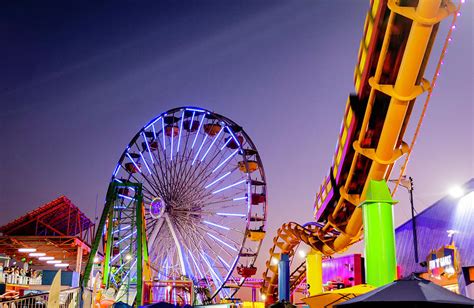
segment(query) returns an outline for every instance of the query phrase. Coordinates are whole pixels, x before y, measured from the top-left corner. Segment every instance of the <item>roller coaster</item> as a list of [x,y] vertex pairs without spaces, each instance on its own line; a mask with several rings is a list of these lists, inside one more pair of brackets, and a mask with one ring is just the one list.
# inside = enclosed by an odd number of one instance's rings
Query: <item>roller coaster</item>
[[[354,73],[355,93],[349,95],[333,160],[328,174],[321,185],[314,204],[314,222],[303,225],[292,222],[282,224],[273,240],[273,247],[269,249],[270,257],[266,264],[261,292],[266,297],[266,304],[274,302],[277,296],[278,274],[278,263],[271,261],[286,253],[292,259],[299,244],[304,243],[324,256],[330,256],[344,251],[353,244],[361,240],[363,228],[362,211],[359,206],[366,198],[370,180],[388,180],[396,163],[400,161],[401,166],[397,181],[392,191],[393,196],[403,176],[412,151],[442,63],[454,28],[461,4],[457,5],[445,0],[372,0],[365,20],[364,31],[358,54],[358,61]],[[452,15],[452,19],[432,80],[428,81],[424,75],[441,21]],[[403,140],[417,98],[424,94],[426,98],[410,145]],[[290,287],[292,292],[304,281],[306,273],[304,262],[290,276]]]

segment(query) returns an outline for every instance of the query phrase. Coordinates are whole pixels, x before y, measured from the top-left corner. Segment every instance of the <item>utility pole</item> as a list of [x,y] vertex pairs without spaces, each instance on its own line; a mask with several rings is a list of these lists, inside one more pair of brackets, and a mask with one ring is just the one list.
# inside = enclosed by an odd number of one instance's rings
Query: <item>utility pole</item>
[[414,187],[413,182],[413,178],[409,176],[409,188],[408,188],[410,196],[411,211],[412,219],[413,238],[414,246],[414,253],[415,261],[418,265],[419,262],[418,251],[417,239],[416,218],[414,211],[414,206],[413,193]]

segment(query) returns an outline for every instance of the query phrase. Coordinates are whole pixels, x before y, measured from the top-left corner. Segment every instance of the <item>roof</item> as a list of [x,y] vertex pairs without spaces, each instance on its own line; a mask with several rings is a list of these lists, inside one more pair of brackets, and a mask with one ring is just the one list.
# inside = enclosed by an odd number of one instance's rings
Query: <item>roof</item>
[[[449,245],[453,239],[459,253],[462,266],[474,266],[474,254],[471,253],[474,249],[474,238],[472,235],[472,227],[474,224],[474,208],[472,204],[474,189],[474,178],[463,185],[465,192],[464,197],[458,198],[447,196],[441,199],[415,216],[418,241],[418,249],[420,262],[425,260],[430,250],[436,250],[445,245]],[[402,265],[402,275],[405,276],[413,272],[423,272],[427,269],[422,267],[414,261],[413,235],[412,220],[410,219],[395,230],[396,235],[397,257],[398,263]],[[454,237],[450,237],[448,233],[451,230],[455,232]]]
[[39,207],[23,216],[14,220],[0,228],[0,233],[9,236],[71,236],[82,235],[82,232],[94,226],[94,223],[76,206],[68,198],[63,195],[56,199]]

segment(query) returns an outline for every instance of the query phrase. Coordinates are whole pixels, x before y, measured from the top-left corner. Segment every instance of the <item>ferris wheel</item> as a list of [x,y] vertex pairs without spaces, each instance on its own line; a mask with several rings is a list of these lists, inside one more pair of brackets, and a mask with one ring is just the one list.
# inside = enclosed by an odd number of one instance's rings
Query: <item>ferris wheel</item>
[[[230,297],[241,284],[257,270],[254,264],[265,233],[266,213],[266,182],[262,163],[257,149],[242,127],[224,116],[197,107],[182,107],[166,111],[145,125],[132,139],[121,156],[112,176],[111,182],[121,182],[141,183],[144,209],[146,240],[151,277],[156,281],[192,280],[195,286],[203,290],[204,301],[213,299]],[[121,243],[134,235],[131,230],[113,243]],[[130,194],[123,192],[119,197],[132,200]],[[166,298],[172,301],[175,294],[168,294]],[[118,254],[121,249],[115,248]]]

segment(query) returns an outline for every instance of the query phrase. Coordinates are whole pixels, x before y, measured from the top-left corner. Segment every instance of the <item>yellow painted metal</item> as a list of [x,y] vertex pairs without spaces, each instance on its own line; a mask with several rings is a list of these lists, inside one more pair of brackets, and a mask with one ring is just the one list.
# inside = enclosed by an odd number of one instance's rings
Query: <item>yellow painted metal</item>
[[[429,25],[413,22],[394,88],[395,92],[402,96],[409,96],[414,90],[422,62],[424,58],[433,27]],[[394,151],[399,139],[401,128],[405,120],[408,104],[392,97],[387,113],[378,144],[374,154],[382,160],[389,161],[393,156]],[[351,216],[343,233],[335,239],[332,246],[323,245],[323,253],[330,254],[334,251],[342,251],[347,248],[350,244],[357,240],[362,228],[362,212],[360,208],[356,208]],[[380,180],[388,178],[389,174],[386,174],[389,165],[373,162],[369,172],[365,186],[360,197],[361,200],[365,200],[365,196],[370,180]],[[432,18],[438,15],[441,0],[420,0],[416,11],[418,15],[427,18]],[[383,63],[379,59],[380,73]],[[380,75],[374,79],[378,82]],[[363,129],[367,127],[363,122]],[[381,52],[381,56],[386,57]],[[351,182],[349,177],[347,182]],[[354,162],[357,157],[354,157]]]
[[[258,163],[255,161],[247,161],[247,165],[244,161],[240,161],[239,163],[238,161],[238,166],[240,171],[245,172],[250,172],[250,173],[255,171],[258,170]],[[247,167],[248,164],[248,169]]]
[[[285,253],[289,251],[291,256],[296,246],[302,241],[325,255],[331,255],[337,252],[341,252],[360,239],[362,231],[362,210],[358,207],[354,210],[346,225],[341,229],[333,222],[346,199],[354,205],[364,200],[370,180],[380,180],[389,178],[394,156],[399,156],[400,152],[406,152],[406,144],[401,149],[397,146],[402,140],[402,128],[408,116],[407,112],[409,103],[399,98],[414,98],[413,93],[419,91],[417,82],[424,61],[427,56],[429,42],[433,26],[425,23],[419,23],[415,20],[412,25],[396,81],[392,89],[395,94],[391,99],[377,147],[370,155],[377,158],[372,164],[368,174],[366,182],[361,195],[350,195],[346,193],[354,175],[358,159],[361,154],[367,154],[366,150],[355,153],[345,185],[340,188],[341,196],[333,213],[328,218],[328,222],[323,228],[311,226],[305,228],[293,222],[282,225],[274,239],[275,246],[270,249],[270,256],[277,254],[276,247]],[[393,22],[396,14],[391,10],[373,79],[374,86],[379,83],[392,34]],[[416,9],[416,14],[424,20],[430,20],[439,15],[441,0],[420,0]],[[358,140],[359,144],[364,140],[377,91],[376,87],[372,87],[370,93]],[[271,263],[267,260],[267,270],[264,274],[264,285],[261,293],[271,296],[276,288],[277,274],[271,267]],[[333,225],[340,233],[335,240],[324,238],[320,232],[327,230]],[[330,182],[326,177],[320,191],[323,200],[330,186]],[[360,87],[360,75],[356,74],[356,88]],[[364,59],[365,53],[363,49],[358,64]],[[318,209],[322,205],[317,202],[316,205]]]
[[254,230],[250,230],[249,232],[248,230],[247,237],[252,241],[260,241],[264,239],[266,233],[264,232],[266,231]]
[[322,257],[321,253],[313,249],[306,257],[306,279],[309,286],[309,295],[312,296],[323,292],[322,263]]

